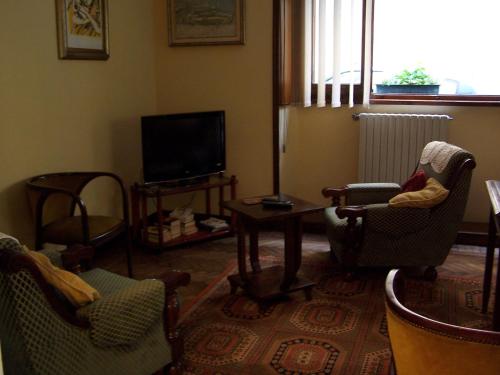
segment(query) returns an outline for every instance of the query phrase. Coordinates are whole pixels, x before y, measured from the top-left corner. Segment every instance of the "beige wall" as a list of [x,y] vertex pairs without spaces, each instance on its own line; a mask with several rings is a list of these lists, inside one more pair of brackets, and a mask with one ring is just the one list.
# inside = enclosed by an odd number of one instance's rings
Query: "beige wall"
[[174,113],[213,110],[226,110],[226,131],[227,173],[236,175],[239,181],[238,196],[243,196],[272,193],[272,0],[246,0],[246,45],[236,45],[177,47],[168,47],[166,16],[166,0],[155,0],[155,23],[156,75],[158,87],[158,113]]
[[[140,177],[140,116],[146,114],[225,109],[227,118],[227,168],[229,174],[236,174],[240,182],[238,196],[271,193],[272,184],[272,2],[268,0],[247,0],[247,41],[245,46],[167,47],[166,0],[109,0],[111,58],[107,61],[64,61],[57,58],[55,10],[52,2],[3,0],[0,41],[4,47],[0,56],[0,154],[3,164],[0,182],[0,231],[11,233],[30,243],[33,233],[23,182],[31,176],[51,171],[78,170],[110,170],[120,174],[128,185]],[[350,116],[361,108],[333,110],[327,109],[292,109],[286,153],[282,161],[282,190],[319,202],[324,202],[320,194],[321,188],[328,185],[340,185],[356,180],[358,134],[357,125]],[[444,107],[412,107],[408,111],[447,113],[455,117],[450,129],[450,141],[473,151],[478,161],[466,216],[469,221],[486,221],[488,206],[483,180],[500,176],[499,152],[496,145],[499,133],[500,108]],[[96,191],[89,203],[93,207],[106,211]],[[374,107],[370,110],[404,112],[404,107]]]
[[[27,242],[32,242],[33,230],[23,183],[28,177],[47,172],[74,170],[111,170],[121,175],[128,184],[139,177],[140,149],[139,115],[154,111],[156,107],[156,91],[154,65],[153,11],[152,0],[109,0],[109,10],[111,58],[107,61],[59,60],[57,56],[56,21],[54,1],[31,1],[3,0],[0,27],[0,41],[2,48],[0,60],[0,158],[2,165],[0,184],[0,231],[8,232]],[[105,209],[100,202],[89,202],[94,206]]]
[[[55,6],[53,2],[4,0],[2,4],[2,21],[0,25],[0,41],[4,47],[0,59],[0,154],[3,164],[0,186],[0,231],[8,232],[30,243],[33,236],[33,229],[24,189],[24,181],[31,176],[48,172],[74,170],[111,170],[122,176],[127,185],[140,178],[140,116],[147,114],[215,110],[226,110],[227,132],[227,168],[229,174],[236,174],[240,182],[238,192],[239,196],[270,193],[272,189],[272,2],[267,0],[247,0],[247,42],[245,46],[167,47],[166,0],[109,0],[109,14],[111,58],[107,61],[64,61],[57,58]],[[103,211],[111,209],[101,203],[106,187],[102,185],[87,194],[91,208]]]
[[[352,109],[346,108],[339,109],[323,108],[295,108],[291,110],[287,141],[286,153],[282,155],[282,172],[281,185],[283,190],[319,203],[328,203],[321,195],[321,189],[326,186],[339,186],[356,181],[358,157],[359,123],[352,120],[351,115],[364,109],[358,106]],[[475,155],[477,162],[477,167],[474,172],[471,190],[465,217],[465,221],[486,222],[488,217],[489,203],[484,184],[485,179],[500,179],[500,150],[498,143],[500,136],[500,107],[452,107],[422,106],[372,106],[368,111],[375,112],[428,113],[442,113],[451,115],[455,119],[450,123],[449,141],[467,149]]]

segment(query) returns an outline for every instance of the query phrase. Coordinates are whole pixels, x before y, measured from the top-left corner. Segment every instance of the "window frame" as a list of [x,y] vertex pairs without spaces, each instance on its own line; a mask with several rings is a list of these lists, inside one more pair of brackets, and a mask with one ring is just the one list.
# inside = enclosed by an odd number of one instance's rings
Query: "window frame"
[[[369,104],[396,105],[439,105],[462,106],[500,106],[500,95],[454,95],[450,94],[444,95],[427,95],[395,94],[378,94],[373,92],[372,84],[370,87]],[[363,100],[364,79],[365,71],[365,41],[366,21],[366,0],[363,0],[362,8],[363,16],[362,23],[361,62],[360,83],[354,85],[354,104],[362,104]],[[377,0],[372,0],[371,41],[370,39],[371,47],[370,49],[371,53],[370,81],[373,85],[373,61],[374,29],[375,25],[374,18],[375,4]],[[341,104],[348,104],[348,84],[342,84],[341,91]],[[325,88],[327,104],[331,104],[332,83],[328,83]],[[317,104],[317,84],[312,83],[312,102]],[[314,70],[311,75],[314,76]]]
[[[373,92],[373,59],[374,33],[375,22],[374,18],[375,10],[375,4],[377,0],[372,0],[371,46],[370,50],[372,55],[371,62],[370,73],[372,76],[370,80],[370,104],[393,104],[398,105],[402,104],[411,105],[440,105],[463,106],[500,106],[500,95],[454,95],[450,94],[444,95],[426,95],[394,94],[377,94]],[[363,22],[366,22],[364,18]]]

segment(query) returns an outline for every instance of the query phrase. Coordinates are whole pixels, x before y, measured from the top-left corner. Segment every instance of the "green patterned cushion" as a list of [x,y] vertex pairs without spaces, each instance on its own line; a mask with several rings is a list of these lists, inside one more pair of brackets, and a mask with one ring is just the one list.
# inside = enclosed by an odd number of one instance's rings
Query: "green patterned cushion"
[[[165,292],[163,282],[156,280],[135,281],[101,270],[93,270],[91,277],[87,274],[84,278],[94,280],[94,286],[98,289],[104,290],[106,294],[102,299],[82,308],[76,312],[79,316],[89,320],[91,324],[91,340],[100,347],[108,347],[131,344],[141,337],[156,323],[161,319],[163,315]],[[107,287],[103,284],[95,281],[96,279],[107,280]]]

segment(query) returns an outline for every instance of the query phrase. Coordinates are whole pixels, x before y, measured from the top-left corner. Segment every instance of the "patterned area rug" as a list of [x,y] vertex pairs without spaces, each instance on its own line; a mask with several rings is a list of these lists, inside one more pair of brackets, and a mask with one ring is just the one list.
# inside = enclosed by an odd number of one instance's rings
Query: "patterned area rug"
[[[362,273],[356,281],[346,282],[334,270],[327,253],[305,251],[300,273],[317,283],[311,301],[306,301],[302,292],[296,292],[283,300],[261,308],[239,290],[236,295],[230,295],[226,276],[237,271],[234,261],[207,288],[184,309],[182,328],[185,341],[186,374],[361,374],[365,375],[388,374],[391,355],[384,310],[384,282],[386,271]],[[481,275],[474,263],[482,263],[482,257],[452,254],[450,258],[456,266],[441,267],[438,280],[434,283],[412,280],[408,281],[408,304],[425,315],[455,324],[479,328],[488,328],[491,320],[480,313],[481,293],[482,286]],[[262,263],[267,266],[282,263],[280,258],[268,254]],[[460,262],[461,257],[469,257],[473,262]],[[467,269],[466,263],[473,265]]]

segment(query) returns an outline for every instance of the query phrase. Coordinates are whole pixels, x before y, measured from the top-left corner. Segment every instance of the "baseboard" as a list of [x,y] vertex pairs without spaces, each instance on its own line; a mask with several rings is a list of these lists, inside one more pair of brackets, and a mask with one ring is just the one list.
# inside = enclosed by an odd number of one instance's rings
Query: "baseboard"
[[[488,232],[488,223],[464,222],[461,226],[457,236],[456,243],[461,244],[477,246],[487,246]],[[500,240],[497,236],[496,242],[496,246],[499,247],[500,245]]]
[[[459,230],[455,243],[459,244],[477,246],[487,246],[487,241],[488,223],[463,222]],[[326,226],[323,217],[323,213],[315,215],[308,215],[303,218],[303,231],[307,233],[321,234],[326,232]],[[273,225],[274,226],[267,228],[273,230],[278,230],[283,229],[279,226]],[[497,237],[497,247],[500,247],[500,239]]]

